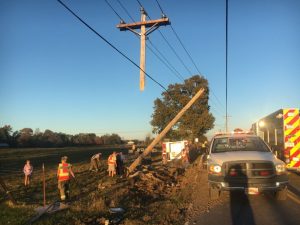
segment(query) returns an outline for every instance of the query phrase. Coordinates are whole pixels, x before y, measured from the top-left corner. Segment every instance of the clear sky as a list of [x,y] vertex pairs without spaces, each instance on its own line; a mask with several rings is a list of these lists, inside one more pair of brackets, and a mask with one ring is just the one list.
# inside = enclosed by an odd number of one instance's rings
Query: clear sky
[[[142,138],[151,133],[150,123],[154,100],[160,96],[163,90],[148,78],[144,92],[139,92],[139,70],[127,61],[82,24],[55,0],[0,0],[0,123],[0,127],[8,123],[16,130],[28,127],[42,130],[49,129],[53,131],[74,134],[82,132],[91,132],[101,135],[108,133],[117,133],[124,138]],[[229,129],[240,128],[249,129],[252,123],[280,108],[289,107],[300,108],[300,0],[229,0],[228,49],[228,99]],[[210,134],[220,129],[224,130],[225,117],[225,0],[188,0],[184,1],[158,0],[164,11],[202,74],[208,79],[211,90],[210,99],[211,110],[216,119],[215,128]],[[65,0],[63,1],[91,26],[139,65],[139,40],[131,31],[120,32],[116,27],[120,20],[103,0]],[[169,26],[159,28],[193,74],[188,72],[176,57],[157,30],[148,37],[152,42],[164,55],[184,79],[198,73]],[[160,62],[156,56],[147,50],[146,71],[155,79],[166,87],[170,84],[182,81]],[[160,18],[161,14],[155,0],[140,0],[152,19]],[[136,0],[120,0],[135,20],[140,20],[139,6]],[[126,22],[132,22],[120,6],[117,0],[108,0]]]

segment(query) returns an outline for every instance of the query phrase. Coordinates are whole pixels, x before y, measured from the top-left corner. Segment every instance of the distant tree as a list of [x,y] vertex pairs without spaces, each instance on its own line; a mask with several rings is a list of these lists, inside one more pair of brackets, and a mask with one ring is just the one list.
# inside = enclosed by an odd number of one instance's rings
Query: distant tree
[[10,144],[11,140],[12,127],[10,125],[6,125],[1,128],[0,129],[0,143],[5,143]]
[[20,136],[20,132],[18,131],[14,131],[11,137],[11,142],[10,143],[12,147],[17,147],[18,145],[18,140]]
[[30,147],[34,144],[33,143],[34,138],[32,138],[33,134],[33,130],[30,128],[24,128],[19,131],[19,136],[17,140],[18,140],[18,145],[24,147]]
[[121,138],[118,134],[114,134],[108,135],[110,134],[106,134],[102,136],[101,137],[101,138],[103,142],[103,144],[121,144],[123,143]]
[[149,145],[151,143],[152,139],[150,134],[147,134],[145,138],[145,142],[144,140],[145,144],[145,145]]
[[235,128],[234,131],[234,132],[238,133],[239,132],[243,132],[243,129],[239,128]]
[[45,147],[59,147],[63,146],[63,140],[62,140],[60,135],[48,129],[43,133],[42,140],[44,148]]
[[152,115],[151,125],[153,126],[153,133],[160,133],[166,126],[188,102],[199,90],[200,88],[204,88],[205,90],[203,94],[181,118],[166,135],[166,138],[175,139],[185,139],[194,140],[194,138],[203,136],[206,132],[214,127],[213,122],[214,124],[215,119],[209,110],[210,108],[208,104],[209,93],[208,82],[204,77],[197,75],[185,80],[183,84],[178,83],[169,85],[167,92],[162,92],[162,99],[158,98],[154,101],[154,112]]

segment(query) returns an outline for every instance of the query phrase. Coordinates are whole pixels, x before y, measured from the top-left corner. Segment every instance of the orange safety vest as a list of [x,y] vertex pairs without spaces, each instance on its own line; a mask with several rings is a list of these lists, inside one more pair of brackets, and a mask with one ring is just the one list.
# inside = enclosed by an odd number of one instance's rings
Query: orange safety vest
[[60,163],[58,169],[58,180],[61,181],[66,181],[70,179],[70,174],[69,169],[71,166],[71,164],[65,163]]
[[110,155],[108,159],[108,164],[111,165],[115,165],[116,163],[116,157],[112,155]]

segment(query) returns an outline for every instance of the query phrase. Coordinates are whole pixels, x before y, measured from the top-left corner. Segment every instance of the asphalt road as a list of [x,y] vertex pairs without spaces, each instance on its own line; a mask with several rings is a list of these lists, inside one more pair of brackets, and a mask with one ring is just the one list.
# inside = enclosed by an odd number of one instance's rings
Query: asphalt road
[[300,200],[294,199],[289,193],[287,201],[276,201],[272,196],[267,194],[255,195],[256,196],[246,195],[241,192],[226,195],[225,200],[223,204],[210,209],[210,211],[196,216],[190,224],[203,225],[203,224],[216,225],[285,225],[300,225]]

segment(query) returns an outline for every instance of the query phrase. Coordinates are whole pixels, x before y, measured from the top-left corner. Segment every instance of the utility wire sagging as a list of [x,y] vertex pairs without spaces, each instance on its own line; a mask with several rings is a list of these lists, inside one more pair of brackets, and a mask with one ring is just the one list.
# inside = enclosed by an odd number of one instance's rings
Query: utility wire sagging
[[[88,28],[105,42],[116,51],[125,58],[132,64],[136,67],[142,70],[136,63],[125,54],[122,52],[111,43],[105,38],[95,30],[82,19],[76,14],[66,5],[60,0],[56,0],[65,8],[74,16],[82,23]],[[167,89],[161,84],[152,77],[147,73],[144,70],[145,75],[158,85],[164,90],[168,93]]]
[[[199,75],[201,75],[202,74],[196,64],[191,55],[188,51],[184,44],[183,45],[183,41],[180,38],[178,34],[175,30],[175,29],[172,25],[172,23],[170,26],[175,36],[186,53],[194,66],[196,69]],[[213,95],[222,108],[224,108],[224,106],[219,99],[215,94],[213,90],[211,88],[211,91]],[[166,15],[163,9],[162,8],[162,7],[158,0],[156,0],[156,2],[162,14],[162,15]]]
[[[155,45],[150,39],[149,36],[147,41],[150,43],[151,47],[150,47],[148,43],[146,43],[146,46],[158,59],[160,61],[176,76],[179,80],[184,81],[184,79],[183,77],[178,71],[170,62],[167,58]],[[120,0],[117,0],[122,9],[124,10],[127,15],[132,21],[132,22],[136,22],[133,18],[132,16],[127,9],[121,2]],[[113,8],[112,5],[109,5],[109,6]],[[114,12],[117,10],[113,9]],[[153,50],[154,48],[155,50],[155,51]],[[125,21],[124,19],[123,21]]]

